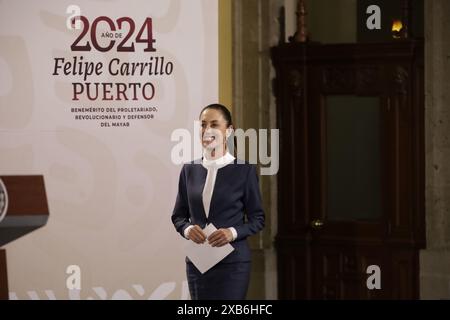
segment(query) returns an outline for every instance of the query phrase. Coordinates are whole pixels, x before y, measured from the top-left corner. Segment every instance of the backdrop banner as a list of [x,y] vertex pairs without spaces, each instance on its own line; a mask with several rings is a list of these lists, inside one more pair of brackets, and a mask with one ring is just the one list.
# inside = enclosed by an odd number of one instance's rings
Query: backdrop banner
[[171,154],[176,142],[171,140],[172,133],[179,128],[194,132],[194,122],[203,106],[218,101],[218,0],[64,1],[45,1],[5,0],[0,2],[0,175],[43,175],[50,209],[49,221],[46,226],[5,246],[7,251],[10,299],[188,299],[182,239],[175,231],[170,219],[176,196],[180,166],[172,161]]

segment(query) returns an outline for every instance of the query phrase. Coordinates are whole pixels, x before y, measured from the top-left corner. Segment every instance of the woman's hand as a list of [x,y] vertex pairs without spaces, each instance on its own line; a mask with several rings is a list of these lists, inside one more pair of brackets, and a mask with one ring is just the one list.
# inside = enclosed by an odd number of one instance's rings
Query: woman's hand
[[189,230],[188,234],[188,238],[198,244],[201,244],[205,242],[206,238],[206,236],[200,226],[196,225],[195,225]]
[[232,232],[228,229],[222,229],[222,228],[215,231],[208,237],[208,241],[211,246],[214,247],[220,247],[232,241],[233,237]]

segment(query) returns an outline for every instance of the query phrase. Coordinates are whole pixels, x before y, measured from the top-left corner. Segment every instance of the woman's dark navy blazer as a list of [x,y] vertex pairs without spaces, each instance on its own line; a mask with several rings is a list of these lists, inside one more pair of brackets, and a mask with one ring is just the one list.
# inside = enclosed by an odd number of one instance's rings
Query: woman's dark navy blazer
[[[244,161],[235,159],[234,162],[218,169],[210,206],[210,211],[207,218],[204,209],[202,199],[202,194],[207,174],[207,170],[199,160],[183,165],[179,180],[178,192],[172,216],[172,221],[177,231],[184,237],[184,230],[190,225],[198,225],[203,228],[211,222],[217,229],[233,227],[237,230],[237,238],[230,244],[236,249],[221,262],[225,263],[251,261],[251,253],[246,238],[262,230],[264,226],[265,216],[263,211],[256,167]],[[189,262],[187,256],[185,261]]]

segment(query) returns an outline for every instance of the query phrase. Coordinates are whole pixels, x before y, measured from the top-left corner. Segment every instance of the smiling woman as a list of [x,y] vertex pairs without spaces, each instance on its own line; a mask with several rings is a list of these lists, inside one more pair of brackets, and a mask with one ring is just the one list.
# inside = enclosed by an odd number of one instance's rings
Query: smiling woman
[[[180,176],[178,194],[172,216],[172,221],[177,231],[185,238],[199,245],[215,247],[220,247],[229,244],[235,249],[222,260],[207,271],[200,271],[190,259],[186,256],[186,270],[191,299],[245,299],[249,283],[251,266],[251,252],[246,239],[263,229],[265,217],[261,202],[258,180],[255,166],[237,159],[228,151],[227,140],[233,130],[231,114],[225,106],[218,104],[212,104],[205,107],[200,114],[201,125],[201,140],[204,153],[201,161],[195,160],[183,166]],[[204,230],[209,223],[218,229],[207,237]]]

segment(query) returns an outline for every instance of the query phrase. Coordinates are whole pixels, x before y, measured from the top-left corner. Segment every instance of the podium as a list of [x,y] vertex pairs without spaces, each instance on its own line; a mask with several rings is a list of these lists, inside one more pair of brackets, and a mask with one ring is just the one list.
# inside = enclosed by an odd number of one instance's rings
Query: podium
[[[44,179],[42,175],[28,175],[26,176],[0,176],[0,248],[9,243],[45,225],[47,222],[49,214],[48,204],[45,190]],[[7,274],[6,253],[6,249],[0,249],[0,299],[5,300],[9,295]]]

